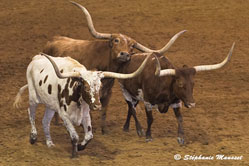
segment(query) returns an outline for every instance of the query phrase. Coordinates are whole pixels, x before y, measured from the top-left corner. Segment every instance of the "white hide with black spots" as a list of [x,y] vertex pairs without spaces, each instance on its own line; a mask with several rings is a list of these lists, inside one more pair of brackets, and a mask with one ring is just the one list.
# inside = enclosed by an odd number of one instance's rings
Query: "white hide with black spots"
[[[68,131],[72,140],[75,139],[78,141],[79,137],[73,125],[78,126],[82,124],[84,128],[85,133],[85,137],[81,144],[81,145],[85,145],[89,140],[93,138],[89,105],[80,97],[78,102],[71,101],[69,105],[67,103],[65,97],[61,99],[61,104],[58,98],[58,94],[62,92],[66,87],[67,81],[71,78],[65,79],[59,79],[56,74],[52,65],[47,58],[41,55],[36,55],[32,60],[27,69],[27,79],[28,85],[22,87],[17,95],[14,105],[18,106],[21,100],[21,95],[28,86],[29,93],[29,100],[30,106],[28,110],[31,127],[31,139],[36,140],[37,132],[35,125],[35,114],[37,105],[41,103],[45,105],[46,109],[43,120],[43,128],[45,133],[46,141],[48,147],[54,146],[53,142],[50,135],[50,124],[51,120],[54,115],[54,112],[58,112],[60,117],[64,122],[64,124]],[[99,72],[88,71],[85,67],[76,61],[68,57],[52,57],[58,67],[60,71],[67,72],[79,71],[82,77],[90,86],[91,101],[94,102],[95,101],[94,94],[99,93],[101,85],[101,79],[104,76]],[[68,84],[68,95],[73,95],[74,87],[78,85],[75,81],[71,88]],[[58,92],[59,88],[60,85],[60,92]]]

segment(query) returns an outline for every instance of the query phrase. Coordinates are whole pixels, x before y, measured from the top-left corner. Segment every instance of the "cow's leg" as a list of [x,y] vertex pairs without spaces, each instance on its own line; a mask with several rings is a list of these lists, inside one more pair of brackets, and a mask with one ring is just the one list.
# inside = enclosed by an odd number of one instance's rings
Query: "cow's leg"
[[132,115],[134,117],[137,133],[139,136],[143,136],[144,135],[144,131],[141,126],[136,116],[136,107],[139,101],[134,99],[130,93],[126,90],[122,84],[123,83],[120,83],[120,87],[122,91],[124,97],[128,105],[128,112],[126,121],[123,127],[123,131],[129,132],[127,131],[129,131],[130,119]]
[[31,126],[30,141],[31,144],[34,144],[37,140],[37,131],[35,125],[35,116],[37,105],[30,105],[30,107],[28,109],[29,118]]
[[183,145],[184,143],[184,136],[183,125],[182,121],[183,122],[182,116],[180,110],[180,108],[173,108],[175,115],[177,119],[178,125],[178,135],[177,140],[180,145]]
[[81,143],[81,144],[78,145],[78,149],[79,151],[84,150],[88,143],[90,142],[93,137],[92,130],[91,119],[90,114],[90,110],[88,106],[84,108],[83,109],[83,115],[82,124],[84,129],[85,135],[84,139]]
[[79,138],[79,137],[76,131],[69,118],[68,119],[68,115],[63,111],[65,110],[59,110],[58,113],[60,117],[64,123],[65,127],[66,127],[68,132],[69,132],[71,138],[72,148],[72,157],[76,157],[77,155],[77,150],[78,152],[77,146]]
[[147,127],[146,136],[146,140],[147,142],[152,141],[151,130],[151,126],[153,122],[153,118],[152,111],[151,107],[150,107],[146,105],[145,105],[147,120]]
[[103,135],[107,133],[106,126],[106,116],[109,100],[110,100],[112,91],[110,90],[108,95],[107,96],[103,96],[100,100],[102,105],[101,116],[101,131]]
[[55,146],[52,141],[50,133],[50,123],[54,115],[55,111],[50,109],[46,107],[45,113],[42,121],[44,133],[45,133],[46,141],[47,146],[50,147]]
[[128,113],[126,121],[123,128],[124,131],[129,131],[130,118],[131,116],[132,115],[135,121],[136,130],[139,137],[140,136],[144,136],[144,131],[141,126],[141,125],[136,116],[136,107],[138,103],[138,101],[134,101],[133,99],[133,102],[127,101],[126,99],[126,101],[128,105]]
[[112,94],[112,88],[114,84],[114,79],[106,78],[108,79],[102,79],[102,86],[103,88],[101,90],[101,96],[100,100],[102,105],[101,116],[101,130],[102,134],[106,134],[107,133],[106,126],[106,116],[108,105],[109,102]]
[[54,123],[55,125],[59,125],[59,117],[57,111],[54,115],[54,119],[55,119]]
[[123,127],[123,131],[128,132],[129,130],[130,123],[130,119],[132,115],[132,109],[131,111],[132,107],[131,109],[128,102],[130,102],[126,100],[126,101],[128,105],[128,112],[126,121]]

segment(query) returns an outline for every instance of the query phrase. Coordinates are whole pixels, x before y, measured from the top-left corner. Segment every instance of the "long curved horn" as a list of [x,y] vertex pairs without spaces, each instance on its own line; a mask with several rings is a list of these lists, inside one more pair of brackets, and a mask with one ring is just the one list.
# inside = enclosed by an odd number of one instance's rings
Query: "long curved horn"
[[[129,79],[135,77],[141,73],[145,67],[147,62],[152,55],[156,57],[156,56],[156,55],[152,53],[148,53],[147,57],[146,58],[140,66],[135,72],[128,74],[124,74],[112,72],[103,72],[101,73],[105,76],[104,77],[114,78],[121,79]],[[160,67],[160,65],[159,60],[156,58],[157,64],[157,69],[159,64]]]
[[184,30],[182,31],[181,31],[174,35],[170,40],[162,49],[158,50],[152,50],[146,47],[139,43],[136,43],[134,46],[134,48],[136,48],[141,51],[144,52],[157,52],[162,55],[163,54],[169,49],[178,37],[182,34],[188,30]]
[[160,76],[161,66],[159,60],[157,56],[154,56],[156,60],[155,62],[156,64],[156,69],[155,74],[156,76]]
[[51,63],[53,67],[58,78],[62,79],[67,78],[76,77],[80,77],[80,73],[78,72],[72,72],[62,73],[60,72],[58,67],[51,57],[48,55],[44,53],[39,53],[42,55],[46,57]]
[[171,75],[175,75],[176,73],[175,69],[163,69],[165,70],[161,70],[159,75],[160,77],[163,76]]
[[[227,56],[221,63],[212,65],[203,65],[192,67],[197,71],[195,72],[204,71],[213,70],[218,69],[224,66],[230,59],[232,55],[233,50],[235,45],[235,44],[234,42]],[[160,75],[158,76],[174,75],[175,75],[176,72],[175,69],[165,69],[160,71]]]
[[69,1],[73,4],[81,9],[84,13],[86,17],[88,25],[89,30],[94,37],[100,39],[109,39],[111,38],[111,34],[104,33],[100,33],[96,31],[93,25],[93,22],[91,16],[86,8],[77,3],[73,1]]
[[197,71],[195,72],[204,71],[213,70],[218,69],[222,67],[230,60],[235,44],[235,42],[234,42],[227,56],[221,63],[212,65],[204,65],[196,66],[193,68]]

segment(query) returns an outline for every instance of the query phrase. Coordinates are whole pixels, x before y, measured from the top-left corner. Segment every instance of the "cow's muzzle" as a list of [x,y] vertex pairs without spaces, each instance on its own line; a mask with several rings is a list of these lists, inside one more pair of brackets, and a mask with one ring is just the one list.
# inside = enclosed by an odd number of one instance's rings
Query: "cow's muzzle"
[[126,62],[130,60],[131,56],[128,52],[120,52],[117,57],[117,60],[120,62]]
[[102,106],[100,105],[95,105],[91,108],[94,110],[101,110]]

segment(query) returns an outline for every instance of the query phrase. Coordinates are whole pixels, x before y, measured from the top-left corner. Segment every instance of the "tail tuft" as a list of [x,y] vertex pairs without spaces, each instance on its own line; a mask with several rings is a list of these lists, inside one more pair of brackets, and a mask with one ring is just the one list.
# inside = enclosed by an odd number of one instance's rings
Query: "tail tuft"
[[22,87],[20,89],[15,98],[15,100],[13,104],[13,107],[19,109],[21,105],[22,99],[22,97],[21,96],[24,91],[28,86],[27,84]]

